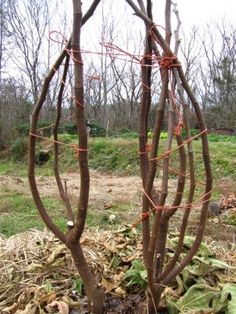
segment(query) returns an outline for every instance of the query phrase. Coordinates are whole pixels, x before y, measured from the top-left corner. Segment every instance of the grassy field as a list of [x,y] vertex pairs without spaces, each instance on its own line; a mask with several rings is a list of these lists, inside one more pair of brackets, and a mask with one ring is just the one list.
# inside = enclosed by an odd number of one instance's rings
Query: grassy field
[[[22,159],[17,161],[11,155],[9,150],[9,154],[0,160],[0,178],[2,182],[0,189],[1,200],[0,203],[0,233],[9,236],[26,230],[30,228],[43,229],[44,227],[32,200],[27,181],[27,156],[22,156]],[[90,168],[107,175],[111,175],[128,176],[135,175],[139,176],[139,165],[138,140],[133,138],[117,138],[113,139],[97,138],[92,138],[89,142],[89,164]],[[209,137],[212,166],[212,171],[214,180],[213,199],[218,200],[222,189],[221,182],[229,182],[229,189],[235,189],[232,185],[236,178],[236,137],[225,137],[212,135]],[[96,204],[91,204],[87,222],[89,226],[99,226],[103,228],[115,227],[108,222],[110,215],[119,213],[118,218],[114,221],[118,226],[122,219],[125,220],[125,212],[130,211],[132,205],[129,199],[113,202],[110,209],[103,211],[96,210]],[[55,221],[62,229],[65,228],[65,221],[63,217],[63,207],[61,201],[53,195],[45,195],[43,199],[45,206]],[[78,172],[78,165],[74,153],[70,147],[61,147],[61,152],[60,167],[62,173]],[[41,142],[37,149],[48,149],[50,156],[49,161],[42,165],[36,167],[37,176],[42,177],[48,177],[53,175],[53,171],[52,144],[46,144]],[[204,176],[203,164],[201,154],[201,145],[200,141],[193,141],[196,159],[195,167],[198,180],[203,180]],[[62,135],[60,140],[69,143],[76,143],[76,136]],[[176,168],[176,155],[174,154],[171,160],[171,166]],[[163,150],[164,138],[161,143]],[[74,206],[76,209],[76,200]]]

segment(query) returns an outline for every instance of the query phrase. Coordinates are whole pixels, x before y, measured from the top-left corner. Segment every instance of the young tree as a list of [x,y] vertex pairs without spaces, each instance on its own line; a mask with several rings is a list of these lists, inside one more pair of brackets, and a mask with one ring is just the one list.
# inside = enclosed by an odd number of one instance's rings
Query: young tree
[[[4,0],[0,0],[0,93],[2,93],[2,82],[5,65],[6,59],[6,41],[7,37],[6,18],[6,13],[5,15],[6,9],[6,1]],[[4,108],[3,107],[2,102],[0,102],[0,148],[1,148],[5,141],[5,137],[3,133],[4,126],[3,121],[3,112]]]
[[[143,257],[147,271],[148,283],[147,303],[144,308],[144,313],[157,313],[162,292],[190,262],[200,245],[203,237],[212,185],[210,161],[207,137],[207,131],[198,102],[187,81],[184,72],[177,56],[179,44],[177,39],[173,51],[171,47],[172,32],[171,27],[171,0],[166,0],[165,13],[165,36],[161,35],[157,25],[153,22],[152,5],[151,0],[147,0],[146,6],[142,0],[137,0],[137,6],[133,0],[126,0],[137,16],[144,21],[146,36],[144,52],[140,59],[141,77],[142,94],[139,121],[139,148],[141,173],[144,193],[142,203],[143,247]],[[104,290],[97,281],[85,258],[80,241],[84,228],[88,209],[89,179],[87,137],[84,95],[84,74],[81,50],[81,27],[93,13],[100,1],[94,0],[88,12],[82,17],[81,0],[73,0],[73,29],[71,38],[45,79],[35,107],[32,116],[30,135],[28,178],[35,203],[43,220],[49,229],[69,248],[86,289],[91,312],[98,314],[103,313]],[[55,165],[54,169],[59,191],[66,208],[68,230],[65,234],[55,224],[49,215],[43,203],[38,190],[35,174],[35,150],[37,137],[42,138],[37,133],[37,126],[40,112],[45,101],[52,79],[65,59],[64,70],[58,95],[56,120],[54,129]],[[74,97],[75,117],[78,133],[78,147],[73,146],[77,154],[80,171],[80,191],[78,208],[75,217],[68,204],[69,200],[65,197],[60,181],[57,164],[58,158],[58,148],[57,133],[60,116],[62,97],[68,69],[69,57],[74,61]],[[184,243],[184,238],[191,209],[195,202],[194,197],[196,183],[192,140],[196,137],[201,138],[203,163],[205,168],[204,194],[198,200],[201,204],[200,216],[195,241],[185,257],[181,259],[181,254]],[[148,124],[152,99],[152,77],[153,67],[158,67],[160,72],[157,78],[161,80],[160,93],[153,133],[151,151],[148,143]],[[171,259],[167,259],[166,250],[169,224],[170,220],[180,208],[184,209],[178,242],[174,254]],[[174,197],[168,197],[171,169],[170,165],[172,152],[177,152],[178,169],[174,170],[177,180]],[[194,137],[191,136],[189,120],[189,106],[185,98],[190,99],[200,128],[200,133]],[[165,115],[167,116],[168,126],[168,136],[163,154],[158,155],[162,125]],[[161,168],[163,174],[159,193],[156,188],[155,181],[157,173],[157,168]],[[184,123],[188,140],[184,141],[181,131]],[[189,184],[186,192],[186,184],[189,177]]]
[[[144,192],[142,208],[143,242],[143,257],[147,271],[148,287],[147,305],[144,310],[145,313],[157,313],[162,292],[185,267],[190,262],[200,246],[203,237],[212,185],[211,171],[206,126],[198,102],[187,81],[181,65],[177,57],[179,42],[175,42],[174,50],[171,49],[171,0],[166,0],[165,13],[165,35],[162,36],[152,17],[152,2],[148,0],[145,6],[143,0],[138,0],[137,6],[133,0],[126,0],[133,9],[136,15],[144,21],[146,29],[146,45],[144,53],[145,58],[142,64],[142,73],[143,91],[140,114],[139,135],[140,160],[142,180]],[[183,247],[184,239],[189,216],[193,204],[196,181],[194,171],[194,159],[192,141],[190,130],[188,107],[185,99],[186,95],[189,98],[194,109],[199,125],[202,144],[202,153],[205,169],[205,190],[201,199],[202,204],[199,222],[195,240],[192,247],[184,258],[178,261]],[[150,64],[158,62],[160,68],[162,85],[153,134],[150,156],[147,149],[147,139],[148,121],[151,99],[151,69]],[[169,222],[179,208],[185,208],[179,238],[173,257],[167,262],[166,250]],[[170,167],[171,155],[173,151],[178,151],[179,169],[175,172],[178,178],[174,197],[168,200],[169,189],[168,184],[171,172]],[[168,137],[166,142],[165,151],[162,155],[158,155],[161,127],[165,112],[168,118]],[[157,167],[161,167],[163,175],[159,193],[156,192],[155,183],[155,178],[157,174]],[[187,176],[186,171],[188,163],[190,178],[187,200],[184,206],[182,205]],[[184,123],[187,134],[187,141],[184,142],[181,131]],[[186,156],[185,144],[188,148],[188,160]],[[177,147],[172,147],[175,138]],[[177,100],[176,91],[177,91],[180,101]]]
[[[28,176],[32,194],[36,205],[43,220],[47,226],[70,250],[74,259],[76,266],[83,281],[87,293],[89,306],[92,313],[100,314],[103,313],[103,308],[104,294],[103,289],[100,284],[96,281],[95,277],[86,260],[80,243],[80,239],[84,229],[86,218],[88,205],[89,185],[89,174],[87,158],[87,136],[86,123],[84,111],[83,71],[83,64],[81,56],[80,38],[82,25],[90,18],[100,1],[101,0],[94,0],[86,14],[82,17],[81,0],[73,0],[73,29],[71,38],[51,69],[43,82],[42,89],[32,114],[30,133],[29,150],[29,161]],[[40,196],[35,175],[35,153],[37,133],[37,126],[40,112],[45,101],[49,86],[56,72],[62,64],[68,53],[74,62],[74,101],[76,116],[76,121],[79,137],[78,147],[76,151],[78,157],[80,170],[80,193],[77,214],[75,220],[67,205],[68,232],[64,233],[57,227],[50,216],[49,216]],[[61,100],[65,82],[62,79],[58,97],[58,110],[60,110]],[[69,62],[65,61],[63,79],[66,79],[66,73]],[[56,130],[60,116],[58,112],[57,119],[54,130],[54,140],[56,134]],[[57,148],[58,142],[55,140],[55,153],[57,154],[58,150]],[[69,200],[62,197],[64,202]],[[58,178],[58,173],[54,173]],[[58,186],[61,195],[60,187],[62,186]]]

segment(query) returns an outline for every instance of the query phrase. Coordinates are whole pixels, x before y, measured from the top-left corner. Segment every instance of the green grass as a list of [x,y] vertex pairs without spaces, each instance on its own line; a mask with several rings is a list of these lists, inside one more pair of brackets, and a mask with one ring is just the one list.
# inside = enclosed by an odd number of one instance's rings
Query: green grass
[[[38,213],[33,200],[31,196],[24,195],[9,189],[1,192],[2,195],[4,192],[4,199],[1,200],[0,205],[0,233],[9,236],[19,233],[32,228],[42,230],[45,226]],[[62,204],[58,199],[50,197],[44,197],[42,198],[45,208],[46,208],[56,224],[61,228],[65,230],[66,224],[62,211],[58,210],[58,209],[62,208]]]
[[106,230],[110,230],[119,228],[126,221],[128,213],[131,221],[137,218],[137,213],[133,213],[129,214],[130,211],[131,213],[132,208],[132,204],[127,201],[126,203],[122,202],[114,202],[109,208],[101,210],[97,210],[95,205],[94,205],[89,208],[87,220],[87,225],[91,227],[99,227]]
[[[103,172],[124,175],[130,175],[134,174],[139,175],[139,164],[138,143],[138,139],[130,138],[91,138],[89,141],[89,166],[93,169]],[[236,178],[236,136],[224,136],[209,134],[209,140],[210,152],[212,164],[213,176],[216,181],[225,177]],[[18,162],[14,162],[10,159],[1,160],[0,165],[0,174],[7,175],[5,174],[23,177],[27,176],[27,161]],[[78,167],[78,161],[72,148],[60,145],[60,167],[61,171],[77,171]],[[204,176],[201,152],[201,141],[193,141],[194,150],[197,158],[196,167],[199,177]],[[40,166],[36,166],[36,174],[43,176],[53,175],[53,153],[50,159],[46,164]],[[61,134],[58,139],[66,143],[77,144],[77,135]],[[45,145],[41,141],[38,146],[38,151]],[[52,149],[52,145],[47,144],[47,149]],[[163,146],[165,139],[161,139],[161,146]],[[176,152],[172,158],[176,160],[177,154]],[[163,147],[160,152],[163,151]]]
[[91,141],[89,151],[89,165],[90,167],[99,171],[123,175],[138,174],[139,170],[139,164],[138,147],[137,140],[128,139],[95,139]]
[[6,160],[0,160],[0,175],[11,175],[19,177],[26,177],[27,175],[27,166],[26,162],[14,162],[10,160]]
[[[114,139],[98,138],[93,138],[89,140],[89,164],[90,168],[101,172],[122,175],[140,175],[139,168],[138,139],[118,138]],[[30,195],[24,195],[20,194],[12,187],[2,185],[0,188],[0,232],[8,236],[24,231],[30,228],[44,229],[44,225],[40,218]],[[230,178],[236,181],[236,144],[235,137],[223,137],[224,140],[218,141],[214,134],[214,140],[209,142],[212,167],[212,172],[214,181],[213,186],[213,198],[218,200],[220,191],[217,187],[219,180]],[[90,205],[87,222],[87,226],[99,226],[106,229],[117,227],[126,220],[126,216],[132,205],[128,200],[124,203],[113,203],[110,208],[102,210],[98,210],[95,205]],[[27,161],[15,162],[10,159],[4,159],[0,160],[0,175],[7,175],[15,177],[27,177]],[[60,228],[65,229],[65,221],[62,210],[63,206],[59,199],[51,197],[44,197],[43,200],[45,206],[49,211],[53,218]],[[60,162],[60,168],[62,172],[78,171],[78,161],[73,151],[70,147],[66,147],[60,146],[61,155]],[[201,150],[201,140],[193,141],[194,153],[196,158],[195,167],[197,180],[204,181],[205,177],[204,168]],[[41,166],[36,166],[36,175],[43,176],[53,175],[53,159],[51,158],[48,162]],[[172,155],[171,162],[171,166],[178,171],[178,151]],[[59,139],[71,143],[76,143],[77,139],[72,135],[67,135]],[[197,186],[197,192],[199,195],[203,192]],[[165,139],[161,139],[162,152]],[[231,224],[235,224],[235,216],[231,220]],[[114,219],[110,219],[112,215],[116,215]],[[173,174],[172,178],[177,178]]]

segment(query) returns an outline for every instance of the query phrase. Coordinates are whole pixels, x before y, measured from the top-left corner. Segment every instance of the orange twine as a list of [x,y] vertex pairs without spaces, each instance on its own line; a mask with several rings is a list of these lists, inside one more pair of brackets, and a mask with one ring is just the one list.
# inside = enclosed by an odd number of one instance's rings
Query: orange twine
[[55,140],[50,139],[33,133],[29,132],[29,135],[37,138],[42,139],[48,142],[56,143],[58,144],[67,146],[73,149],[73,150],[77,155],[78,157],[80,152],[87,152],[88,150],[89,149],[81,148],[80,148],[73,144],[70,144]]
[[156,161],[162,159],[164,159],[169,156],[172,152],[176,151],[181,147],[182,147],[192,141],[197,138],[203,134],[207,132],[207,129],[204,129],[203,131],[196,135],[183,142],[183,143],[172,149],[168,150],[163,154],[158,157],[152,158],[151,157],[150,161]]
[[191,203],[186,203],[185,205],[173,206],[159,206],[154,203],[148,194],[144,191],[143,190],[144,195],[148,198],[149,202],[151,203],[153,207],[151,210],[152,211],[145,212],[141,214],[141,218],[132,224],[132,228],[134,228],[139,224],[141,223],[150,216],[150,212],[154,212],[160,210],[182,209],[186,209],[190,210],[190,209],[193,205],[202,204],[203,204],[209,201],[209,198],[205,200],[201,200],[204,198],[212,192],[212,190],[210,190],[210,191],[201,196],[200,198],[195,201]]

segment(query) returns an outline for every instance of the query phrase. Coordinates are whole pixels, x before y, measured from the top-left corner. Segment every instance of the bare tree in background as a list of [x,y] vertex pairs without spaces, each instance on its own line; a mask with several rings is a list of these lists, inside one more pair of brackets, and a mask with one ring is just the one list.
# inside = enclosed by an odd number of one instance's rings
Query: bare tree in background
[[30,94],[27,88],[20,82],[13,79],[2,79],[0,93],[1,100],[0,101],[0,127],[2,127],[1,133],[2,137],[2,143],[3,145],[16,138],[17,134],[17,127],[20,123],[24,123],[28,122],[28,118],[32,110],[32,104],[30,100]]
[[6,48],[7,42],[6,44],[7,34],[7,28],[6,23],[7,25],[6,14],[6,1],[4,0],[0,0],[0,86],[1,84],[2,78],[2,74],[4,70],[4,66],[6,59]]
[[[6,45],[7,32],[6,27],[6,14],[5,16],[6,8],[6,1],[4,0],[0,0],[0,95],[2,98],[2,80],[6,58],[5,59]],[[1,100],[0,103],[0,149],[3,144],[5,140],[4,137],[3,131],[4,127],[3,118],[4,120],[4,110]]]
[[213,36],[210,30],[212,26],[208,26],[207,32],[208,36],[203,40],[202,45],[204,50],[206,63],[205,67],[205,71],[202,71],[202,80],[206,97],[206,116],[210,126],[220,128],[225,127],[232,128],[236,127],[235,121],[236,115],[236,57],[235,53],[236,49],[236,28],[232,25],[228,25],[223,20],[221,24],[217,24],[213,27],[216,31]]
[[[29,81],[34,102],[36,102],[38,95],[41,82],[41,78],[43,73],[41,61],[43,53],[43,40],[45,36],[49,36],[46,32],[49,21],[49,15],[48,2],[39,0],[27,1],[29,0],[20,1],[10,0],[8,4],[9,33],[13,41],[13,45],[12,62],[16,65]],[[17,56],[15,53],[17,49]]]
[[138,114],[140,107],[141,84],[140,81],[140,74],[138,71],[137,64],[133,63],[131,59],[123,61],[119,66],[114,57],[111,65],[111,69],[115,83],[112,92],[112,102],[111,115],[113,119],[113,124],[115,128],[120,128],[124,127],[131,130],[136,130],[137,126],[138,118]]
[[112,105],[111,101],[111,92],[116,84],[111,71],[111,66],[112,62],[106,52],[106,48],[104,47],[104,43],[113,43],[117,35],[115,30],[115,26],[112,11],[110,6],[109,12],[110,12],[109,16],[106,16],[104,10],[104,2],[102,5],[101,23],[98,31],[99,33],[98,37],[99,45],[98,52],[94,55],[92,55],[92,58],[89,62],[90,66],[86,69],[85,92],[85,96],[86,102],[88,106],[87,110],[89,119],[95,120],[95,122],[100,124],[106,126],[110,118],[110,109]]

